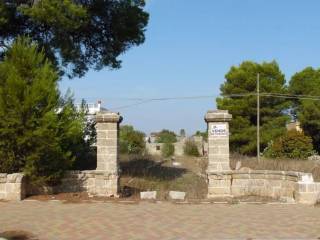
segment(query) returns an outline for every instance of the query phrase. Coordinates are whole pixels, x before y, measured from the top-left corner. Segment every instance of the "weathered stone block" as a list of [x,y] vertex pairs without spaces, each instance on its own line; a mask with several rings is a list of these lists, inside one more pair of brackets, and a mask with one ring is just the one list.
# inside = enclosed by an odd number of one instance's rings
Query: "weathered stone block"
[[10,183],[19,183],[17,182],[21,183],[23,176],[23,174],[19,173],[14,173],[12,174],[8,174],[7,177],[7,182]]
[[4,183],[0,183],[0,192],[5,192],[6,190],[6,184]]
[[7,200],[6,195],[6,193],[4,192],[0,192],[0,200]]
[[307,190],[306,188],[307,192],[316,192],[317,188],[316,190],[316,186],[315,183],[307,183],[306,186]]
[[7,182],[7,178],[6,175],[4,176],[0,176],[0,185],[2,183],[6,183]]
[[219,138],[219,139],[212,136],[209,136],[209,141],[208,139],[209,146],[226,146],[226,144],[229,144],[228,140],[230,139],[226,138],[223,138],[225,139]]
[[117,139],[117,131],[109,130],[107,131],[98,131],[97,134],[97,145],[100,145],[100,141],[102,140],[111,139]]
[[236,197],[240,196],[244,196],[246,193],[245,188],[240,186],[239,187],[237,186],[232,186],[231,188],[231,192],[232,196]]
[[210,152],[210,148],[209,147],[209,152],[208,157],[211,158],[213,159],[211,160],[220,161],[218,162],[222,161],[225,161],[229,163],[229,154],[213,153]]
[[271,187],[279,187],[279,189],[282,185],[282,181],[280,180],[271,180],[267,181],[268,183],[268,185],[269,183]]
[[263,173],[250,173],[250,179],[265,179],[265,174]]
[[101,138],[98,140],[99,146],[117,146],[117,138]]
[[118,131],[116,130],[108,130],[106,134],[106,138],[109,139],[113,139],[117,138],[118,134]]
[[245,187],[246,195],[262,196],[266,196],[264,194],[263,188],[255,187],[257,186],[251,186],[249,185],[246,189]]
[[282,191],[281,188],[273,187],[272,190],[272,196],[270,196],[276,199],[280,198],[281,196]]
[[140,198],[142,199],[151,200],[155,200],[157,195],[157,191],[148,191],[144,192],[140,192]]
[[118,124],[114,122],[110,123],[106,122],[104,123],[97,123],[96,125],[96,129],[97,131],[106,130],[117,130],[118,128]]
[[230,187],[231,185],[231,181],[229,180],[216,180],[212,179],[210,180],[209,181],[209,187],[220,187],[218,188],[225,187]]
[[305,193],[300,192],[295,194],[296,198],[299,203],[310,204],[315,204],[320,197],[319,198],[319,193],[317,192],[303,192]]
[[21,191],[20,188],[21,185],[19,184],[8,182],[7,182],[5,186],[5,190],[7,193],[11,193]]
[[298,177],[296,176],[292,176],[286,175],[285,178],[285,180],[289,181],[296,182],[298,181]]
[[222,169],[222,171],[229,171],[230,169],[230,163],[228,162],[223,162],[223,164],[222,162],[220,166],[222,167],[218,170]]
[[247,187],[249,184],[249,179],[233,179],[232,184],[234,186],[238,186]]
[[292,188],[281,188],[281,197],[295,198],[294,197],[295,194]]
[[175,191],[169,191],[169,198],[173,200],[184,200],[185,198],[186,194],[185,192]]
[[281,174],[274,174],[270,173],[272,174],[265,174],[264,178],[266,179],[275,180],[284,180],[284,176]]
[[215,171],[217,172],[209,172],[208,175],[209,183],[212,180],[230,180],[232,177],[231,172],[219,172]]
[[245,173],[244,174],[238,173],[236,173],[232,175],[233,179],[250,179],[250,175]]
[[314,181],[313,177],[311,173],[300,173],[299,180],[300,181],[306,183],[313,183]]
[[101,155],[102,154],[108,155],[111,154],[115,156],[116,156],[117,152],[118,151],[117,146],[112,146],[109,145],[105,146],[99,146],[97,149],[97,154]]
[[263,179],[250,179],[249,182],[249,186],[254,186],[261,187],[261,188],[265,186],[265,180]]
[[215,187],[209,187],[208,190],[208,196],[209,198],[212,197],[229,196],[231,195],[231,191],[230,187],[221,188]]
[[303,193],[303,192],[307,192],[307,187],[305,183],[301,183],[299,182],[295,184],[295,191]]

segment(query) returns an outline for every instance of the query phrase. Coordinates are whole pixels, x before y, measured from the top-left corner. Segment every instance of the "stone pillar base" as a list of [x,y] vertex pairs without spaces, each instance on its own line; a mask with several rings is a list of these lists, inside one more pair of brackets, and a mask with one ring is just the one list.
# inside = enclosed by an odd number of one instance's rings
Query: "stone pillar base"
[[309,204],[315,204],[318,202],[320,202],[320,182],[303,182],[299,181],[301,182],[296,183],[295,188],[295,196],[296,200],[298,203]]
[[104,171],[95,171],[94,173],[95,177],[92,179],[92,183],[88,187],[88,192],[89,196],[114,197],[119,197],[118,193],[119,185],[119,176],[116,174],[109,173]]
[[223,172],[215,172],[213,173],[208,173],[208,198],[227,197],[232,197],[231,190],[231,185],[232,173],[227,172],[221,173]]
[[25,178],[23,174],[21,173],[5,174],[7,173],[0,173],[0,200],[10,200],[19,201],[24,199],[26,194],[25,189]]

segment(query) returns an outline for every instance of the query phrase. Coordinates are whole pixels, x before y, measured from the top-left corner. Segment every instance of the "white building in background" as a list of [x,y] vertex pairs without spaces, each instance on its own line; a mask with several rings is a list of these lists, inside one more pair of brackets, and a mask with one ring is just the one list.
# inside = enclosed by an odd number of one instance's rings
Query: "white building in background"
[[[86,112],[85,119],[87,123],[94,123],[95,121],[95,115],[99,112],[104,111],[108,111],[107,109],[102,107],[102,103],[100,100],[96,102],[98,103],[86,103],[85,108],[86,106]],[[81,111],[83,106],[80,102],[79,104],[75,104],[77,111]],[[85,140],[87,140],[91,137],[88,136],[85,136]],[[92,146],[96,146],[95,142]]]
[[[98,103],[86,103],[87,110],[86,117],[87,115],[88,119],[92,119],[95,114],[101,111],[107,111],[109,110],[101,106],[101,102],[102,103],[100,100],[96,102]],[[81,103],[77,103],[73,105],[75,106],[77,111],[80,111],[82,107],[83,107]],[[62,111],[62,108],[58,108],[56,112],[59,113]]]
[[[97,112],[104,111],[108,111],[105,107],[104,109],[101,105],[102,103],[99,99],[99,101],[96,102],[98,103],[87,103],[86,106],[88,111],[87,114],[88,116],[92,116],[96,114]],[[82,106],[82,105],[80,102],[79,104],[75,104],[75,106],[80,112],[80,110]]]

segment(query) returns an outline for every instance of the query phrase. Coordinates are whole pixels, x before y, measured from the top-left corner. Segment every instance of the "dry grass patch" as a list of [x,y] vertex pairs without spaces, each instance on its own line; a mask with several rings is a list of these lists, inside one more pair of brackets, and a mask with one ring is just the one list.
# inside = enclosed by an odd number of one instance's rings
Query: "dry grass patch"
[[120,185],[123,198],[124,197],[131,197],[138,198],[141,191],[158,191],[158,199],[166,199],[169,191],[182,191],[187,193],[187,199],[201,199],[206,197],[207,191],[207,186],[206,179],[201,176],[201,169],[199,165],[199,158],[187,157],[186,159],[180,158],[175,158],[174,161],[180,162],[182,166],[172,166],[172,159],[165,160],[159,157],[147,156],[126,156],[121,158],[120,164],[121,172]]

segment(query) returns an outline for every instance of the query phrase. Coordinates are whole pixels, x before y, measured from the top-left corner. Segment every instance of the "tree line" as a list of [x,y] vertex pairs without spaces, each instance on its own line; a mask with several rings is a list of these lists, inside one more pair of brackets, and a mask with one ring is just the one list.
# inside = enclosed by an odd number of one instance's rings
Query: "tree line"
[[[260,79],[260,92],[265,94],[260,95],[260,115],[261,149],[270,152],[270,148],[273,144],[283,142],[280,140],[285,138],[292,139],[292,134],[288,137],[286,126],[290,121],[299,121],[304,133],[297,133],[293,139],[301,138],[306,143],[308,155],[312,155],[312,148],[318,152],[320,151],[320,102],[315,98],[305,97],[308,96],[320,96],[320,70],[308,67],[293,75],[287,82],[285,76],[276,61],[259,63],[249,61],[245,61],[238,66],[233,66],[225,76],[225,82],[220,86],[221,96],[216,99],[218,109],[228,110],[233,116],[230,126],[231,135],[230,140],[231,151],[237,152],[248,155],[257,155],[256,148],[257,141],[256,137],[257,127],[257,103],[256,99],[257,85],[257,76],[259,73]],[[301,140],[296,143],[301,145]],[[307,141],[310,137],[311,141]]]

